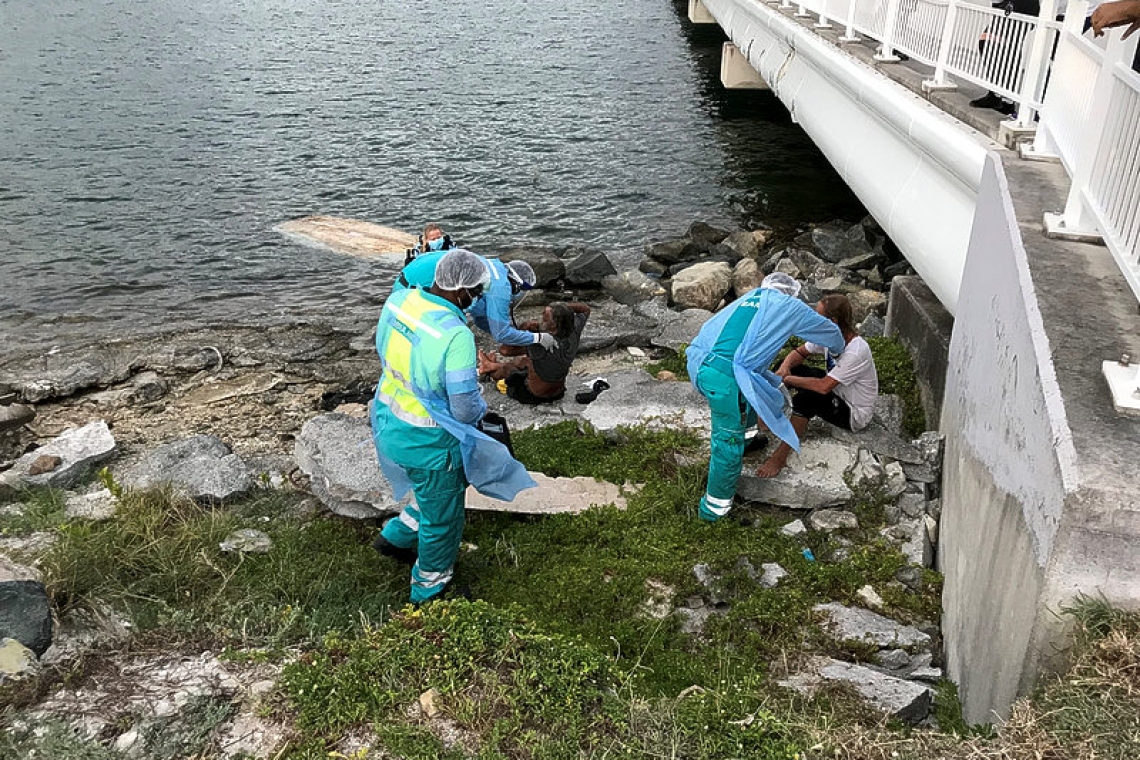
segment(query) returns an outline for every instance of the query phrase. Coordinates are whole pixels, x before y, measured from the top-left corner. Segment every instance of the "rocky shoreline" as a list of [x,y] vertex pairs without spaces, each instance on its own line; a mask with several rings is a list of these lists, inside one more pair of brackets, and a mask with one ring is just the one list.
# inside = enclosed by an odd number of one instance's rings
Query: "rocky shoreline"
[[[44,357],[7,357],[0,365],[0,502],[10,514],[27,488],[76,489],[66,497],[70,519],[113,520],[119,488],[139,489],[169,485],[202,504],[225,504],[259,489],[298,490],[314,496],[310,506],[354,518],[376,518],[399,508],[376,467],[364,410],[379,369],[370,335],[346,333],[317,325],[301,324],[271,329],[222,328],[64,350]],[[552,300],[584,300],[593,311],[568,386],[605,376],[611,387],[587,406],[568,398],[544,407],[521,407],[485,383],[484,397],[519,430],[575,419],[606,435],[631,424],[693,430],[708,436],[708,409],[700,395],[670,372],[645,371],[686,344],[718,307],[757,285],[771,271],[783,271],[805,281],[803,297],[809,303],[832,291],[851,296],[865,336],[882,336],[890,279],[910,271],[878,227],[866,219],[857,225],[835,222],[810,229],[789,242],[775,241],[770,230],[721,230],[696,222],[683,237],[651,245],[639,269],[619,273],[603,252],[578,249],[510,249],[503,259],[526,259],[537,272],[540,286],[519,305],[518,316],[526,319]],[[901,403],[890,395],[882,398],[871,428],[856,435],[814,423],[802,451],[779,479],[757,479],[747,462],[738,493],[746,500],[800,512],[785,536],[811,529],[828,535],[831,555],[819,561],[839,561],[857,549],[843,534],[859,522],[846,505],[869,492],[883,504],[886,520],[880,536],[900,548],[908,563],[893,581],[901,592],[922,587],[937,542],[941,440],[931,431],[913,440],[903,434]],[[869,667],[822,658],[787,680],[787,686],[808,692],[829,681],[849,682],[876,710],[914,724],[926,720],[938,671],[937,621],[925,621],[922,632],[878,616],[884,590],[868,587],[860,594],[866,609],[823,605],[818,611],[834,638],[874,648]],[[0,612],[0,635],[20,641],[27,672],[83,651],[84,643],[100,639],[80,624],[58,626],[53,642],[49,599],[36,571],[37,538],[0,539],[0,609],[18,598],[19,614]],[[707,593],[676,603],[669,587],[646,588],[651,617],[680,616],[685,630],[699,636],[706,621],[726,611],[715,575],[697,565],[693,571]],[[232,537],[231,552],[272,551],[256,530]],[[787,569],[767,565],[742,570],[773,589]],[[111,616],[93,627],[121,638],[128,630]],[[31,622],[29,630],[4,627],[17,618]],[[107,475],[91,481],[90,472],[104,466]],[[590,494],[572,497],[589,507]]]

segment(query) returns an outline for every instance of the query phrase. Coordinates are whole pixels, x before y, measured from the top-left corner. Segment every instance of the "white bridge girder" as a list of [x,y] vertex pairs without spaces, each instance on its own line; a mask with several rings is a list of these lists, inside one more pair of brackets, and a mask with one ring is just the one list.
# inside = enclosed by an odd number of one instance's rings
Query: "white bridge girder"
[[986,151],[997,145],[963,127],[953,118],[774,9],[753,0],[699,0],[791,113],[793,119],[804,129],[950,312],[955,313]]

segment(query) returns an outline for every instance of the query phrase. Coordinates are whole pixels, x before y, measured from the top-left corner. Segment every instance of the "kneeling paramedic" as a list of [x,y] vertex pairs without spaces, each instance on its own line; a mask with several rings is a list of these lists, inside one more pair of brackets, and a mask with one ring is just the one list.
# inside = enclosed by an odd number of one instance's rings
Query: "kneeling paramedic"
[[468,481],[486,496],[511,502],[520,490],[536,485],[522,465],[511,457],[505,446],[480,432],[476,426],[487,410],[477,381],[475,341],[463,315],[487,284],[489,273],[481,257],[459,248],[440,259],[431,289],[411,288],[391,294],[381,313],[375,341],[383,369],[371,408],[371,423],[380,465],[398,501],[411,489],[416,500],[384,526],[375,548],[393,557],[419,553],[411,572],[411,602],[418,604],[439,596],[451,578],[465,521],[464,498]]
[[700,501],[699,516],[702,520],[714,521],[726,515],[731,508],[741,470],[745,432],[756,420],[757,414],[772,433],[798,452],[799,439],[783,411],[785,397],[781,389],[783,379],[767,369],[778,353],[792,335],[828,348],[834,356],[840,354],[845,346],[843,335],[835,324],[798,299],[800,284],[786,273],[773,273],[765,278],[760,287],[739,298],[706,323],[686,351],[688,372],[695,387],[709,402],[712,420],[711,452],[706,493]]

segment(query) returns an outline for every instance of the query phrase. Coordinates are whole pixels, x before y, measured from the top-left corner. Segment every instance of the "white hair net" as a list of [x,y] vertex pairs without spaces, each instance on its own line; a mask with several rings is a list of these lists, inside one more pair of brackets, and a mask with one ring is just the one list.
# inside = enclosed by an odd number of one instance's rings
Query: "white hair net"
[[532,288],[536,285],[537,279],[535,272],[529,263],[521,260],[515,260],[507,263],[508,275],[512,277],[528,288]]
[[438,262],[435,271],[435,285],[444,290],[457,290],[476,287],[480,285],[486,285],[490,279],[490,273],[482,257],[468,250],[458,248],[449,251]]
[[775,272],[766,276],[762,282],[760,287],[764,289],[772,289],[794,298],[799,296],[801,285],[796,279],[785,273],[781,272]]

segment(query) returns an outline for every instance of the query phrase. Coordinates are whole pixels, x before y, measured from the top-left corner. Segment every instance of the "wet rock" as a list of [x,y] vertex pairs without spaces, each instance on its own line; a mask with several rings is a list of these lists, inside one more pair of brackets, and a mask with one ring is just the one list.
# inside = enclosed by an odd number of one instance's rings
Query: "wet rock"
[[565,276],[566,270],[566,264],[552,249],[540,247],[516,247],[505,252],[499,258],[504,262],[519,260],[525,261],[534,269],[536,276],[536,288],[546,288],[555,284]]
[[659,281],[654,279],[639,271],[634,270],[607,276],[603,278],[602,285],[609,296],[619,303],[626,305],[631,305],[655,298],[664,297],[665,291]]
[[[0,475],[0,479],[10,483],[21,483],[25,485],[66,488],[72,485],[89,469],[111,457],[116,449],[116,443],[106,423],[100,420],[78,428],[70,429],[52,441],[18,459],[11,469]],[[61,461],[51,469],[35,474],[31,473],[33,464],[43,457],[56,457]]]
[[162,445],[148,452],[121,472],[120,481],[127,487],[138,490],[170,485],[175,492],[199,502],[220,502],[235,498],[249,491],[254,486],[246,465],[221,439],[211,435],[199,435]]
[[265,532],[254,529],[244,528],[233,531],[226,539],[219,543],[219,547],[222,552],[255,553],[267,553],[272,547],[272,541]]
[[565,280],[568,284],[579,287],[600,287],[605,277],[617,274],[616,270],[609,258],[601,251],[584,251],[565,262],[566,271]]
[[697,243],[702,243],[708,245],[715,245],[720,243],[726,239],[729,235],[728,231],[713,226],[700,221],[691,223],[686,233],[686,237]]
[[777,563],[762,563],[762,574],[759,580],[759,584],[764,588],[774,588],[779,584],[780,580],[788,575],[787,571]]
[[927,717],[933,702],[933,694],[928,687],[878,672],[873,669],[828,658],[812,658],[804,672],[778,683],[801,693],[811,694],[823,682],[834,682],[848,684],[872,707],[887,717],[914,725]]
[[812,610],[825,616],[824,628],[836,641],[875,645],[880,648],[927,649],[931,646],[931,637],[911,626],[904,625],[866,609],[847,607],[838,603],[817,604]]
[[380,471],[368,420],[335,413],[328,413],[317,416],[305,423],[296,441],[294,455],[301,470],[310,477],[310,487],[319,500],[336,514],[356,518],[375,518],[398,512],[404,503],[394,500],[391,487]]
[[38,581],[22,580],[0,581],[0,638],[12,638],[32,650],[37,656],[43,654],[52,643],[53,623],[49,599],[44,584]]
[[745,230],[736,230],[730,234],[720,242],[734,251],[744,259],[754,259],[760,254],[761,244],[753,233]]
[[96,521],[109,519],[113,517],[118,506],[118,500],[111,491],[105,488],[100,489],[86,494],[78,494],[69,496],[66,502],[65,513],[69,519],[80,519]]
[[754,259],[746,258],[738,262],[733,269],[732,278],[732,289],[738,297],[760,286],[763,276],[759,266]]
[[654,429],[671,429],[686,428],[707,432],[711,425],[709,408],[703,397],[688,383],[661,383],[643,369],[624,370],[607,375],[610,388],[599,395],[595,401],[584,408],[571,400],[563,403],[569,408],[580,411],[581,417],[601,433],[612,431],[621,426],[646,425]]
[[36,415],[35,411],[32,407],[20,404],[12,404],[4,406],[0,406],[0,433],[10,430],[16,429],[32,421]]
[[663,317],[656,332],[649,338],[652,345],[671,349],[676,352],[683,346],[690,344],[706,322],[713,317],[713,312],[702,309],[686,309],[680,312],[669,311],[668,315]]
[[801,451],[790,456],[786,466],[776,478],[758,478],[752,465],[745,464],[736,492],[745,499],[797,509],[813,509],[843,504],[853,495],[843,476],[854,462],[858,450],[829,440],[810,439],[801,442]]
[[806,528],[802,520],[797,519],[783,526],[780,531],[782,535],[789,536],[795,536],[806,532]]
[[834,509],[816,509],[809,517],[809,522],[813,530],[829,533],[843,529],[858,529],[858,518],[852,513],[844,510]]
[[3,638],[0,642],[0,686],[8,681],[18,681],[33,677],[39,673],[41,668],[34,652],[19,641],[12,638]]
[[885,336],[885,322],[879,315],[871,313],[867,315],[863,321],[859,324],[859,332],[865,338],[875,338]]
[[667,276],[669,268],[669,265],[661,262],[653,258],[646,257],[639,262],[637,270],[652,277],[659,278]]
[[724,262],[701,262],[685,268],[674,277],[672,285],[672,298],[680,308],[694,308],[714,311],[728,292],[732,284],[732,268]]
[[107,387],[125,380],[131,373],[130,359],[116,353],[93,350],[85,354],[79,355],[58,353],[51,356],[48,368],[35,376],[19,384],[20,397],[26,402],[33,404],[50,399],[67,397],[86,389]]

